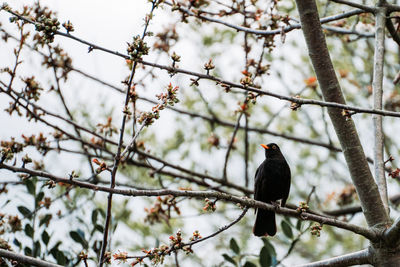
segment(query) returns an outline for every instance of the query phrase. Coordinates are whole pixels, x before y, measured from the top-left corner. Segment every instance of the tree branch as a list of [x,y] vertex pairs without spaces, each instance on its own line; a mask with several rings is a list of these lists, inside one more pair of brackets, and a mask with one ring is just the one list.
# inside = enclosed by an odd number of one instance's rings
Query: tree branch
[[226,151],[224,164],[223,171],[223,177],[222,175],[223,180],[227,181],[227,169],[230,153],[233,147],[234,141],[235,143],[235,138],[239,128],[240,122],[241,119],[244,113],[242,111],[237,118],[237,122],[236,124],[229,143],[227,151]]
[[[215,236],[228,229],[237,223],[244,217],[247,212],[249,208],[245,207],[239,217],[230,223],[221,227],[215,232],[209,235],[204,237],[187,243],[183,243],[179,246],[173,246],[169,249],[158,254],[159,256],[164,255],[170,254],[172,252],[177,252],[178,250],[189,246],[189,247],[193,246],[193,245],[207,240]],[[129,256],[126,258],[132,258],[141,259],[148,258],[152,256],[151,254],[149,255],[150,254],[143,256]]]
[[[352,118],[345,118],[339,110],[329,107],[328,112],[341,145],[352,179],[357,191],[369,227],[382,226],[389,222],[389,218],[384,208],[379,192],[378,188],[371,173]],[[300,16],[304,36],[308,47],[309,55],[317,77],[325,101],[346,104],[331,61],[324,35],[319,20],[318,12],[315,0],[296,0]]]
[[356,8],[372,13],[375,13],[376,9],[375,7],[364,5],[352,2],[345,0],[329,0],[336,3],[343,4]]
[[387,17],[386,20],[386,26],[393,40],[400,46],[400,37],[396,30],[390,17]]
[[[116,155],[115,155],[113,167],[111,173],[111,183],[110,187],[113,188],[115,187],[116,176],[121,159],[122,156],[121,151],[123,147],[123,139],[125,131],[125,127],[128,115],[127,112],[123,112],[123,116],[121,124],[119,140]],[[112,206],[112,192],[110,192],[108,196],[107,209],[104,228],[103,239],[100,256],[99,257],[99,267],[102,267],[104,263],[104,256],[106,251],[108,238],[109,225],[111,220]],[[136,60],[133,64],[131,73],[128,81],[124,105],[123,110],[127,110],[128,104],[130,99],[131,89],[132,84],[134,79],[138,63]],[[152,3],[151,9],[149,15],[146,15],[145,23],[143,31],[141,38],[142,42],[146,36],[148,27],[150,21],[153,16],[153,12],[158,4],[158,0],[152,0],[151,5]],[[140,131],[135,136],[132,141],[134,143]],[[132,115],[135,116],[135,114]]]
[[399,5],[395,5],[387,3],[385,3],[384,6],[387,7],[388,13],[394,12],[398,12],[400,11],[400,7]]
[[[253,34],[263,36],[279,35],[280,34],[289,32],[293,30],[301,28],[301,24],[294,24],[281,28],[283,29],[269,30],[258,30],[247,27],[232,24],[222,20],[205,16],[200,14],[196,14],[193,12],[180,6],[177,9],[181,12],[186,14],[197,18],[201,20],[215,23],[220,24],[237,31],[244,32],[248,34]],[[329,16],[321,19],[321,24],[323,24],[342,19],[361,14],[366,12],[372,12],[367,10],[361,9],[356,9],[341,14]],[[168,2],[164,2],[166,5],[173,6],[173,4]],[[358,34],[353,32],[352,34]]]
[[[374,108],[377,109],[382,109],[383,79],[384,55],[385,49],[384,45],[385,35],[386,7],[379,7],[376,13],[375,34],[374,68],[373,75],[373,81],[372,88],[373,86]],[[387,186],[384,167],[384,138],[382,122],[382,116],[374,114],[373,116],[374,134],[374,169],[375,177],[383,203],[386,212],[389,213],[388,201]]]
[[400,243],[400,217],[399,217],[392,226],[385,231],[383,236],[386,243],[387,244],[388,244],[392,247],[397,247]]
[[16,167],[0,163],[0,169],[6,169],[13,172],[24,173],[34,176],[46,178],[58,183],[60,182],[92,190],[127,196],[161,196],[172,195],[178,197],[190,197],[202,199],[207,198],[213,198],[230,202],[253,208],[258,208],[270,210],[276,212],[276,213],[298,218],[304,220],[314,221],[323,224],[335,226],[355,233],[361,235],[374,242],[378,241],[380,237],[375,231],[332,218],[305,212],[298,212],[297,210],[280,207],[278,208],[273,205],[245,197],[241,197],[230,194],[220,192],[210,191],[173,190],[170,189],[154,190],[121,189],[101,186],[68,178],[59,177],[42,171],[37,171],[25,168]]
[[363,250],[343,255],[329,259],[316,262],[307,264],[297,265],[295,266],[298,267],[310,267],[331,266],[347,266],[356,265],[367,264],[371,263],[371,253],[369,249],[368,248]]
[[[204,79],[215,81],[219,85],[226,85],[230,87],[252,92],[262,95],[267,95],[281,100],[285,100],[303,105],[316,105],[324,107],[330,107],[342,110],[350,110],[356,113],[378,114],[383,116],[400,117],[400,112],[362,108],[350,106],[341,103],[300,98],[277,94],[272,92],[273,91],[262,90],[256,87],[250,86],[245,86],[241,84],[230,82],[214,76],[195,72],[187,70],[145,61],[139,60],[138,62],[144,65],[162,69],[172,73],[180,73],[189,75]],[[57,31],[55,34],[63,36],[77,41],[87,45],[93,50],[99,50],[127,59],[132,60],[129,56],[97,45],[81,39],[72,35]],[[36,23],[12,11],[6,10],[10,13],[23,20],[36,25]]]
[[[262,128],[257,128],[249,126],[240,126],[239,124],[239,129],[244,130],[247,132],[256,132],[264,134],[268,134],[274,136],[282,137],[282,138],[302,143],[324,147],[332,151],[337,152],[341,152],[341,149],[334,146],[333,145],[304,138],[292,136],[272,131]],[[235,128],[235,124],[228,121],[224,121],[220,119],[214,114],[210,117],[189,111],[180,109],[173,106],[167,106],[166,108],[173,111],[193,117],[202,119],[208,121],[212,123],[217,123],[222,126],[231,127]],[[97,82],[114,90],[120,93],[125,93],[125,91],[120,88],[98,78],[72,66],[66,66],[68,69],[78,73],[85,77]],[[158,102],[142,96],[138,96],[139,100],[147,102],[154,104],[158,104]],[[43,53],[35,48],[25,43],[24,44],[25,46],[45,57],[48,56]],[[4,29],[0,29],[7,36],[19,42],[21,40],[5,31]],[[35,107],[44,110],[38,106]],[[74,125],[75,128],[79,125]],[[245,122],[248,122],[247,118]],[[68,123],[70,121],[65,121]],[[30,103],[34,105],[36,104]]]
[[[14,97],[12,94],[14,91],[7,92],[7,90],[0,87],[0,91],[1,91],[9,95],[13,100],[18,102],[24,109],[38,120],[64,134],[73,140],[80,142],[85,145],[94,149],[100,149],[114,156],[114,154],[104,148],[85,141],[46,121],[40,116],[38,116],[27,107],[31,105],[35,110],[39,110],[50,116],[57,118],[74,126],[83,131],[95,136],[103,141],[117,147],[118,143],[112,140],[106,138],[78,124],[59,115],[46,110],[24,98],[20,95]],[[197,176],[203,179],[209,179],[224,185],[238,190],[247,194],[252,191],[245,188],[228,182],[224,182],[222,179],[213,177],[207,174],[196,173],[192,171],[170,163],[137,149],[136,153],[155,160],[161,163],[194,176]],[[249,131],[268,134],[307,144],[321,146],[335,152],[340,152],[342,150],[331,145],[307,139],[290,136],[273,132],[263,129],[248,127]],[[236,127],[232,123],[215,119],[175,108],[171,108],[179,112],[192,116],[219,123],[220,125],[230,127]],[[166,172],[162,172],[163,174],[188,180],[204,186],[208,186],[208,184],[194,179],[174,173]],[[149,168],[151,167],[135,161],[130,162],[137,166]],[[27,105],[20,103],[20,100],[24,100]],[[373,163],[372,159],[368,158],[369,163]],[[152,100],[144,99],[152,103],[154,102]],[[240,130],[245,127],[240,126]],[[2,84],[1,80],[0,84]]]
[[[361,206],[351,206],[353,207],[348,207],[335,210],[327,211],[323,211],[323,213],[331,216],[338,217],[336,216],[352,215],[362,211],[362,210]],[[400,194],[396,194],[389,198],[390,202],[394,205],[398,205],[398,204],[400,200]]]
[[60,265],[54,264],[46,261],[37,259],[29,256],[27,256],[10,251],[6,250],[0,248],[0,257],[9,259],[19,262],[17,263],[22,263],[27,264],[31,266],[48,267],[63,267]]

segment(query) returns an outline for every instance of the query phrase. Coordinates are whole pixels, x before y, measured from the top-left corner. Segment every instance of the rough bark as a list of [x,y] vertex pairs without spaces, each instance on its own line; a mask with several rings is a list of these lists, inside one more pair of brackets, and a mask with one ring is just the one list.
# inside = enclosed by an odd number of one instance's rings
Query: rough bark
[[375,244],[373,249],[371,251],[374,256],[372,260],[372,262],[373,266],[386,267],[396,267],[400,266],[400,257],[399,250],[396,248],[391,249],[383,246],[379,247],[379,245]]

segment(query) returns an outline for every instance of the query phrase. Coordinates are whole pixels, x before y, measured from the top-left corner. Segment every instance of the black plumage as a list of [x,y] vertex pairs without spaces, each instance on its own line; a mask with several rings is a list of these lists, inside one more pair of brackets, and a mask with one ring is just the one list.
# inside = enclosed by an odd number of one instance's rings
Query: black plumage
[[[290,190],[291,176],[290,168],[280,150],[277,144],[271,143],[267,145],[262,144],[261,146],[265,148],[265,156],[266,158],[257,170],[255,176],[254,199],[260,201],[270,204],[275,204],[277,200],[281,200],[281,206],[285,206]],[[254,236],[266,236],[264,235],[274,236],[276,232],[275,212],[262,209],[258,209],[255,223],[253,229]]]

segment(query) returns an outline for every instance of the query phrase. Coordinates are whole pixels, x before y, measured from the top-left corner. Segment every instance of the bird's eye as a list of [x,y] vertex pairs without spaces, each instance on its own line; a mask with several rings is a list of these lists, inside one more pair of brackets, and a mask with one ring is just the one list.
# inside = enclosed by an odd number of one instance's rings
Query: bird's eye
[[277,148],[276,145],[273,145],[272,148],[273,149],[275,150]]

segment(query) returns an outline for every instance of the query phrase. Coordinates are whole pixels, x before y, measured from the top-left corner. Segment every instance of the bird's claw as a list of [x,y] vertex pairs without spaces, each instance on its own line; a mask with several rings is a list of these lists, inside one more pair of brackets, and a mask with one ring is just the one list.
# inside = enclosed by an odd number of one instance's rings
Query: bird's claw
[[306,220],[307,218],[307,216],[305,214],[301,213],[299,214],[301,215],[299,215],[302,220]]
[[272,201],[271,203],[274,207],[276,209],[280,209],[281,206],[279,202],[277,201]]

